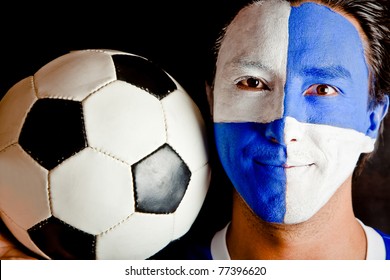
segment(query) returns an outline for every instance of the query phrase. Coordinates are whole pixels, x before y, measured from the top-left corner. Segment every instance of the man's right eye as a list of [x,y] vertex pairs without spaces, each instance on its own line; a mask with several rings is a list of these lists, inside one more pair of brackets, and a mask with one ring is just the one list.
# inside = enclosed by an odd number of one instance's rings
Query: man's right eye
[[252,77],[246,77],[241,79],[236,82],[236,86],[240,89],[254,91],[263,91],[270,90],[270,89],[265,82],[258,78]]

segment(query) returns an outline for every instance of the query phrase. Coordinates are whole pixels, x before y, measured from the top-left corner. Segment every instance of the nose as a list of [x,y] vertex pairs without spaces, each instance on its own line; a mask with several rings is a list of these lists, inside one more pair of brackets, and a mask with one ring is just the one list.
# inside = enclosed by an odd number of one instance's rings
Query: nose
[[287,145],[291,143],[299,141],[302,138],[303,128],[297,120],[293,118],[289,117],[284,117],[274,121],[268,124],[265,131],[265,136],[270,142],[277,143],[283,145]]
[[285,118],[280,118],[282,119],[278,119],[267,124],[265,131],[265,136],[270,142],[277,143],[284,145],[284,134]]
[[286,144],[288,144],[292,142],[295,142],[300,141],[304,132],[304,128],[300,122],[299,122],[294,118],[290,117],[286,117],[285,120],[284,133],[284,137]]

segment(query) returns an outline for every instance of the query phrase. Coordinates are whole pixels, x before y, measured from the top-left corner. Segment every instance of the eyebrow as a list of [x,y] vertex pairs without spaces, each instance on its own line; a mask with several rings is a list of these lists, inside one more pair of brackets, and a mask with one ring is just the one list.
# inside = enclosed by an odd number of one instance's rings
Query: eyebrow
[[317,77],[315,78],[333,79],[342,78],[346,79],[350,79],[351,77],[351,73],[345,68],[341,66],[331,66],[327,67],[320,67],[322,68],[315,67],[307,68],[303,70],[303,74],[306,76]]
[[256,61],[251,61],[239,59],[235,59],[237,60],[233,60],[231,64],[232,65],[231,68],[234,69],[246,67],[250,67],[259,69],[264,70],[268,72],[273,72],[271,68],[270,67],[265,65],[260,62]]

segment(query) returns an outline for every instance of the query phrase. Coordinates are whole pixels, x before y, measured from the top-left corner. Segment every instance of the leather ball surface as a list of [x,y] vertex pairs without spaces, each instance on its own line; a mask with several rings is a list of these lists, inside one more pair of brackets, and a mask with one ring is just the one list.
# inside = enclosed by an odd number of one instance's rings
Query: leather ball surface
[[187,232],[198,215],[209,187],[210,171],[204,122],[197,106],[182,87],[167,73],[157,65],[145,58],[137,55],[113,50],[77,50],[59,57],[40,68],[35,74],[20,81],[11,88],[0,102],[0,210],[1,218],[16,238],[29,249],[47,259],[147,259]]

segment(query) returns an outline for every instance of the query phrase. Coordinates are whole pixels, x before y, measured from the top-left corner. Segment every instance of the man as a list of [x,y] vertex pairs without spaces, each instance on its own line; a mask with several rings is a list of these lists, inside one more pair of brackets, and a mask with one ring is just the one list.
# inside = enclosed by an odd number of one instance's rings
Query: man
[[223,35],[219,41],[214,81],[209,93],[213,116],[216,147],[222,164],[234,187],[232,218],[230,223],[213,237],[209,249],[195,250],[193,258],[235,259],[390,259],[390,237],[365,225],[355,218],[351,198],[352,175],[361,156],[372,152],[379,134],[381,123],[387,112],[390,75],[389,68],[389,44],[388,7],[382,7],[379,1],[293,1],[269,0],[256,2],[241,9],[226,28]]

